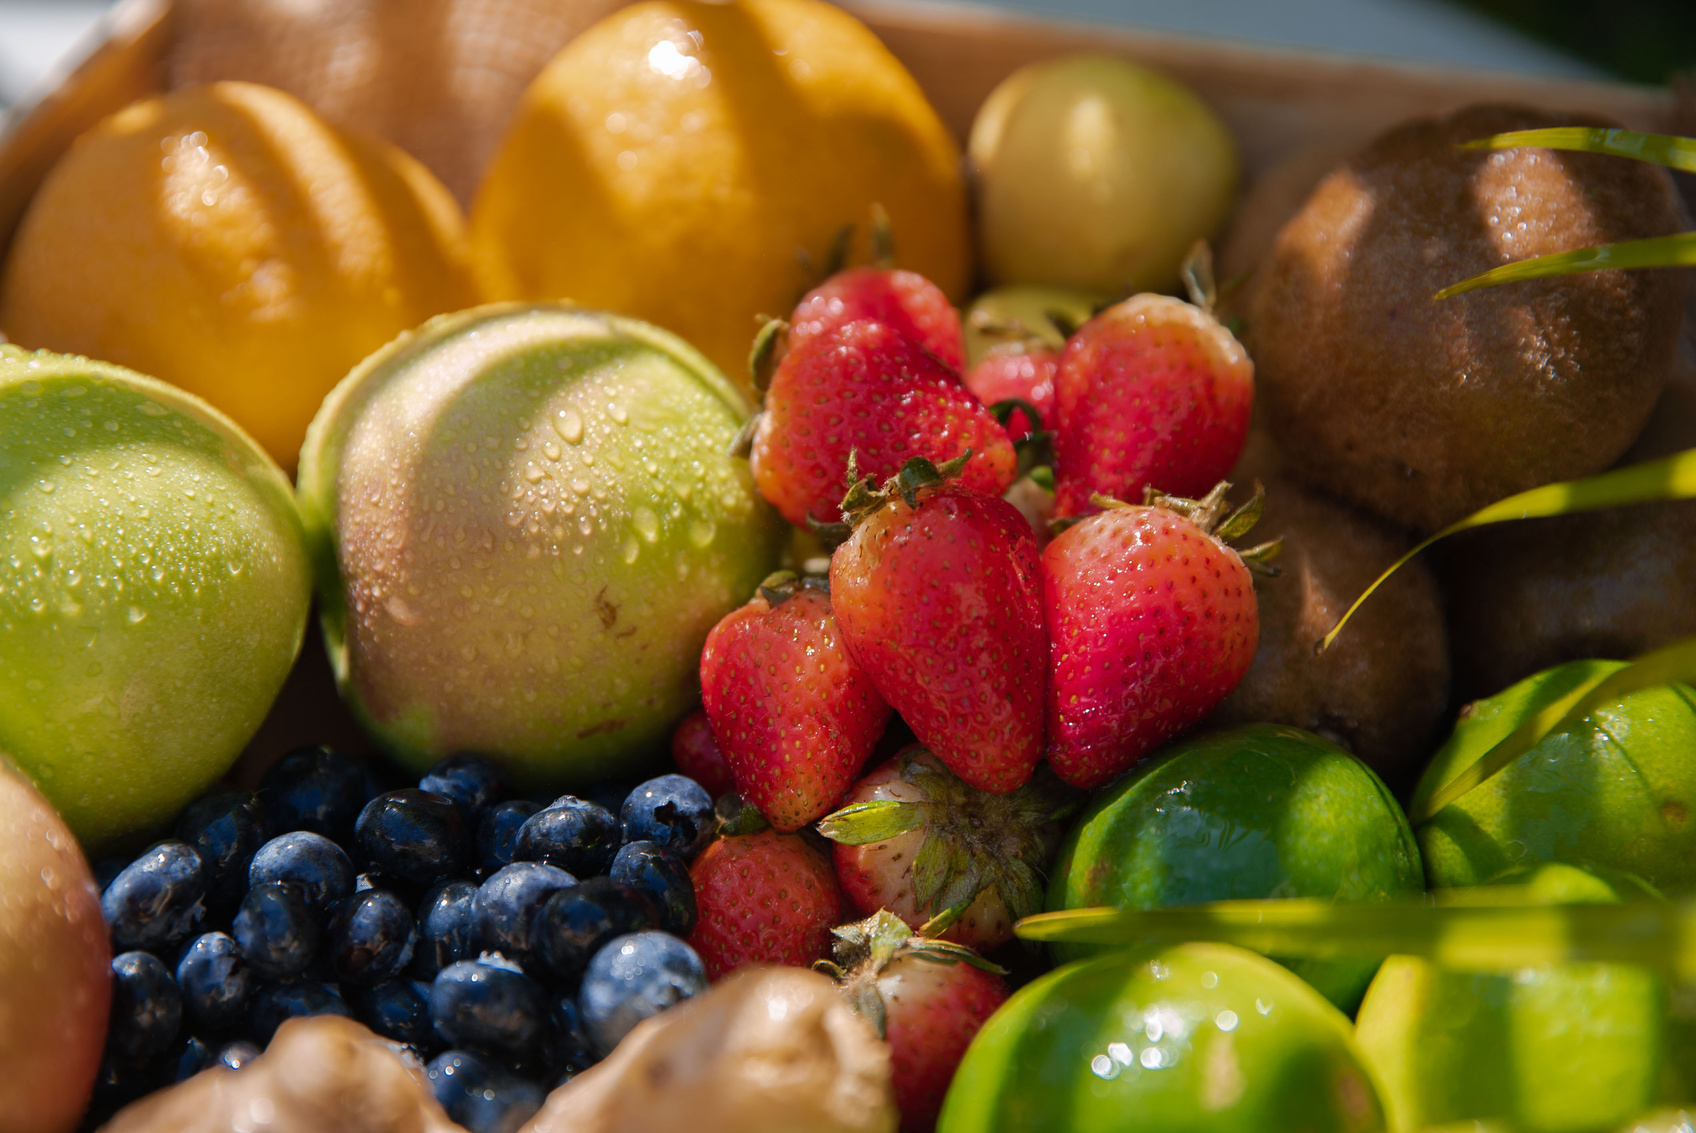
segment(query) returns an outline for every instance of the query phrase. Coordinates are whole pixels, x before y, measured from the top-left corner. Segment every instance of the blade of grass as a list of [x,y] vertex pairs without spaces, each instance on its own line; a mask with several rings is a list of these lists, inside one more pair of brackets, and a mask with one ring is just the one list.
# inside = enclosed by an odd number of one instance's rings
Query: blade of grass
[[1649,162],[1687,172],[1696,172],[1696,138],[1596,127],[1557,127],[1544,129],[1506,132],[1465,143],[1461,149],[1501,149],[1521,147],[1538,147],[1558,150],[1601,153]]
[[1389,567],[1355,601],[1316,646],[1316,653],[1328,648],[1361,605],[1405,563],[1436,542],[1460,531],[1507,521],[1564,515],[1622,505],[1696,497],[1696,449],[1690,449],[1660,460],[1613,470],[1590,478],[1546,485],[1502,499],[1423,540]]
[[1613,244],[1542,256],[1503,265],[1440,290],[1433,299],[1441,300],[1475,290],[1503,284],[1608,269],[1625,270],[1696,265],[1696,231],[1661,237]]
[[1696,903],[1655,901],[1592,905],[1480,904],[1475,890],[1471,902],[1451,904],[1433,896],[1384,903],[1346,904],[1314,899],[1227,901],[1198,906],[1149,910],[1082,909],[1040,914],[1018,921],[1014,933],[1025,940],[1116,945],[1189,942],[1223,942],[1266,953],[1317,959],[1375,958],[1393,954],[1419,955],[1449,969],[1501,973],[1529,966],[1567,962],[1629,963],[1649,967],[1681,983],[1696,977]]
[[1537,712],[1517,729],[1462,770],[1422,804],[1416,803],[1408,817],[1414,825],[1423,825],[1443,809],[1514,762],[1551,733],[1586,717],[1593,709],[1639,690],[1673,682],[1696,682],[1696,636],[1647,653],[1623,669],[1585,683]]

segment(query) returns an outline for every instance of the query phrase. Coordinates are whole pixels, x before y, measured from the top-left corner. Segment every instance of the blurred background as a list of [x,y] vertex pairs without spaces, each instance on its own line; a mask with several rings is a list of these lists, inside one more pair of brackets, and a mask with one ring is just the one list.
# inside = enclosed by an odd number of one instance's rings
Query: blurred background
[[[981,6],[1062,18],[1223,37],[1275,45],[1305,47],[1556,77],[1620,78],[1643,83],[1664,83],[1676,72],[1696,67],[1696,0],[1087,0],[948,0],[960,6]],[[0,0],[0,108],[22,102],[80,56],[110,0]]]

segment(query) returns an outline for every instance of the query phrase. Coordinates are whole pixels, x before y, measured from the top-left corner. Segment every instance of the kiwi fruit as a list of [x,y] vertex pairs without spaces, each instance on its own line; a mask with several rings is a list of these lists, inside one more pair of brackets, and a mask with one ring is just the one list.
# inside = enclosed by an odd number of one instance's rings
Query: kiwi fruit
[[1680,270],[1605,271],[1497,286],[1438,301],[1436,291],[1502,264],[1549,253],[1674,233],[1685,217],[1669,174],[1655,165],[1596,154],[1559,153],[1538,148],[1485,151],[1460,149],[1466,141],[1509,130],[1607,123],[1510,106],[1483,105],[1393,128],[1326,177],[1280,231],[1261,265],[1248,308],[1246,335],[1268,424],[1294,475],[1403,527],[1430,533],[1495,500],[1539,484],[1591,474],[1612,465],[1639,434],[1666,380],[1678,335],[1685,282]]
[[1212,722],[1223,725],[1256,722],[1281,723],[1317,733],[1351,751],[1396,789],[1410,787],[1444,720],[1450,684],[1449,646],[1437,587],[1424,561],[1412,560],[1365,604],[1326,653],[1315,655],[1315,644],[1375,577],[1408,548],[1406,536],[1291,479],[1281,468],[1282,461],[1263,433],[1255,432],[1231,478],[1240,499],[1257,479],[1266,489],[1265,507],[1252,538],[1284,538],[1277,577],[1256,579],[1261,641],[1248,674],[1216,711]]
[[[1491,695],[1532,674],[1568,661],[1589,658],[1625,659],[1696,633],[1696,593],[1689,581],[1696,576],[1696,501],[1674,501],[1499,525],[1458,536],[1439,547],[1433,561],[1448,590],[1457,692],[1467,699]],[[1620,463],[1634,465],[1696,446],[1696,360],[1688,343],[1646,429]]]

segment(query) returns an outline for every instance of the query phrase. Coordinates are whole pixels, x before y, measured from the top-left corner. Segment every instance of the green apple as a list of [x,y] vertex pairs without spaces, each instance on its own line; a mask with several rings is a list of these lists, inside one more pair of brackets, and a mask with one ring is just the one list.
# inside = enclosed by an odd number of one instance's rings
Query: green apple
[[237,426],[199,399],[151,378],[87,359],[0,347],[0,748],[16,760],[91,848],[156,827],[223,775],[260,724],[298,654],[309,608],[310,574],[289,486],[281,471]]
[[1023,987],[984,1023],[955,1072],[938,1122],[937,1133],[1023,1133],[1034,1130],[1065,1130],[1071,1133],[1213,1133],[1220,1130],[1253,1130],[1259,1133],[1367,1133],[1384,1129],[1384,1114],[1355,1045],[1348,1020],[1302,981],[1262,956],[1227,945],[1189,944],[1159,948],[1131,948],[1059,968]]
[[110,948],[91,872],[68,826],[21,772],[0,756],[0,1069],[0,1125],[12,1133],[66,1133],[76,1127],[88,1103],[105,1038],[111,990]]
[[502,761],[521,782],[567,785],[636,770],[659,751],[670,727],[696,703],[699,650],[716,620],[746,600],[776,561],[784,528],[755,491],[745,462],[727,454],[750,409],[739,393],[703,356],[674,336],[637,321],[560,305],[506,304],[440,317],[367,358],[327,399],[309,432],[300,462],[299,496],[318,575],[326,643],[345,699],[388,752],[420,770],[452,751],[476,750]]

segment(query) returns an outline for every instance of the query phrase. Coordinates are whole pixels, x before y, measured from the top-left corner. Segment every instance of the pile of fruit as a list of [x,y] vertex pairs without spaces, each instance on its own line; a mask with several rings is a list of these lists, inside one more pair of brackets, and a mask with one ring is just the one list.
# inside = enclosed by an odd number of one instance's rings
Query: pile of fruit
[[[0,1124],[20,1132],[329,1129],[489,1133],[665,1128],[943,1133],[1127,1128],[1410,1131],[1461,1123],[1539,1132],[1691,1127],[1696,1051],[1680,899],[1696,891],[1696,603],[1689,602],[1696,405],[1682,275],[1576,249],[1671,242],[1686,214],[1663,164],[1696,164],[1688,144],[1524,108],[1486,105],[1395,127],[1276,208],[1286,176],[1240,201],[1232,135],[1191,91],[1112,58],[1053,59],[1013,73],[982,106],[963,156],[911,77],[863,25],[819,0],[646,0],[586,24],[499,115],[504,139],[416,139],[419,155],[343,127],[387,122],[267,63],[274,86],[215,80],[137,102],[80,137],[36,193],[0,273],[0,482],[0,1066]],[[210,42],[237,58],[327,58],[340,24],[200,0],[182,3],[177,75],[220,79]]]

